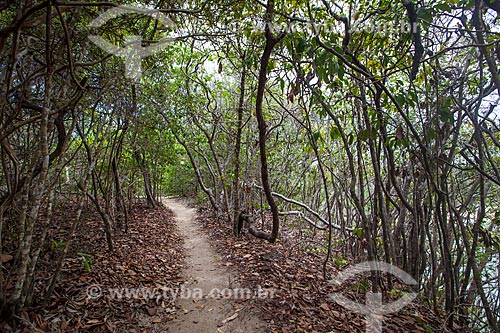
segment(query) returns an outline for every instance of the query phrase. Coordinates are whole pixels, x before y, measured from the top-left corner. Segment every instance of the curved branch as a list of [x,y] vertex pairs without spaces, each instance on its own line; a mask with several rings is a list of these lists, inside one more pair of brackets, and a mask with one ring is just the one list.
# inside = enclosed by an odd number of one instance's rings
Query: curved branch
[[[319,213],[315,211],[307,205],[303,203],[287,197],[281,194],[275,192],[271,192],[271,195],[280,199],[284,201],[298,206],[303,208],[315,217],[325,225],[324,227],[316,224],[311,220],[304,216],[303,212],[290,211],[292,212],[280,212],[279,215],[298,215],[303,218],[309,223],[318,229],[325,230],[326,226],[330,225],[329,221],[322,217]],[[335,224],[331,224],[332,228],[339,230],[343,230],[341,226]],[[262,191],[262,187],[255,184],[252,186]],[[354,230],[351,228],[345,228],[346,231],[352,232]]]

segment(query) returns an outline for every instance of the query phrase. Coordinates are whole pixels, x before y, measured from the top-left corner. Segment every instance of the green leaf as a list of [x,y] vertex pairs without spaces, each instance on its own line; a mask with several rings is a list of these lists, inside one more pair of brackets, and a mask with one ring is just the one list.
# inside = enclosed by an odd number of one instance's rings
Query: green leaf
[[436,4],[438,5],[434,6],[434,9],[446,12],[451,12],[451,6],[447,3],[442,3],[440,4]]
[[315,132],[313,134],[313,138],[314,142],[317,142],[320,138],[321,140],[321,135],[320,131]]
[[353,233],[355,235],[360,239],[362,238],[363,233],[363,229],[361,228],[354,228]]
[[341,267],[347,264],[349,262],[341,256],[337,256],[334,261],[336,266]]
[[496,211],[494,215],[494,217],[493,222],[496,224],[494,225],[500,226],[500,211]]
[[91,271],[90,261],[86,258],[85,257],[83,262],[84,264],[84,269],[88,272],[90,273]]
[[349,145],[351,145],[355,142],[356,136],[352,133],[351,132],[348,136],[348,141]]
[[345,67],[343,63],[344,62],[340,62],[338,65],[338,69],[337,73],[340,80],[342,81],[344,77],[345,71]]
[[276,66],[277,62],[275,60],[271,59],[270,59],[268,64],[267,69],[266,68],[268,75],[274,68],[275,70]]
[[328,79],[327,74],[326,67],[322,66],[318,66],[317,69],[318,76],[321,81],[328,83],[330,82],[329,77]]
[[367,141],[370,137],[371,138],[373,139],[375,136],[375,132],[374,132],[370,130],[366,129],[367,130],[361,130],[358,134],[358,138],[363,141]]
[[437,136],[436,130],[433,128],[429,128],[426,132],[426,138],[430,140],[434,140]]
[[341,138],[341,133],[338,127],[334,126],[331,126],[330,129],[330,138],[335,141]]
[[300,38],[298,41],[296,48],[298,54],[300,54],[304,52],[306,48],[307,44],[307,40],[303,38]]
[[449,107],[443,107],[438,110],[438,114],[439,118],[442,122],[448,122],[452,124],[454,123],[454,117],[453,113]]
[[407,101],[410,107],[411,106],[416,106],[418,99],[418,98],[414,91],[409,91],[407,97]]
[[406,94],[401,93],[394,96],[394,97],[396,100],[399,106],[401,107],[405,105],[407,99],[405,95]]
[[425,22],[427,24],[431,23],[433,19],[433,9],[429,8],[424,8],[422,7],[417,10],[417,15],[420,20]]

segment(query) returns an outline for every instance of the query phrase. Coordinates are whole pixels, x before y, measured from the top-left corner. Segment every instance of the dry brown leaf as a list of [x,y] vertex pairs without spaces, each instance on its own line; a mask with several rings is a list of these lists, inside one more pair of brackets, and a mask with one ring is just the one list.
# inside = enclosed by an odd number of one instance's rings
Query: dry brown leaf
[[1,263],[5,263],[8,262],[13,259],[13,256],[11,255],[6,254],[2,254],[0,255],[1,259]]
[[238,316],[238,312],[235,313],[231,316],[223,320],[222,323],[225,324],[237,318]]
[[147,313],[151,316],[153,316],[157,314],[158,308],[156,307],[147,307]]
[[327,303],[322,303],[320,306],[320,308],[326,311],[330,311],[330,309]]

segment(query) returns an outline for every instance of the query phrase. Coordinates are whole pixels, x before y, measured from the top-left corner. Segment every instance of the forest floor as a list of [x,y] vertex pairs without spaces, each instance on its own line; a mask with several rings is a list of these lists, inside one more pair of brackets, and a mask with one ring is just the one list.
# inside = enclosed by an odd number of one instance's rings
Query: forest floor
[[[8,323],[0,323],[0,332],[96,332],[136,333],[157,332],[156,328],[174,320],[178,313],[174,294],[184,282],[181,273],[184,267],[184,242],[174,221],[174,214],[166,208],[151,209],[141,204],[135,204],[130,211],[128,231],[116,229],[113,236],[114,251],[108,251],[100,217],[91,204],[85,208],[53,294],[48,302],[44,304],[44,294],[52,278],[55,266],[63,248],[68,240],[69,231],[78,205],[70,202],[60,206],[55,210],[48,236],[48,245],[42,249],[35,277],[33,306],[25,308],[15,320]],[[3,267],[8,271],[13,267],[8,264]],[[4,249],[8,249],[10,244],[5,244]]]
[[[14,322],[0,323],[0,332],[44,332],[189,333],[193,332],[226,333],[292,333],[366,332],[364,316],[346,310],[332,299],[332,293],[339,292],[360,303],[364,302],[367,286],[364,280],[350,281],[347,286],[336,287],[323,278],[322,269],[324,254],[318,251],[325,244],[321,234],[303,234],[299,225],[291,226],[282,220],[279,242],[270,244],[245,233],[239,238],[233,237],[231,225],[215,217],[211,209],[201,207],[196,209],[186,201],[179,199],[165,199],[164,204],[169,208],[150,209],[142,205],[135,205],[131,211],[128,232],[116,230],[114,234],[114,252],[106,251],[106,242],[99,217],[90,205],[84,213],[54,292],[48,303],[43,305],[43,296],[52,276],[61,249],[67,239],[75,207],[70,204],[57,210],[52,227],[48,234],[49,244],[42,252],[34,283],[35,295],[32,307],[24,309]],[[383,332],[444,332],[443,319],[438,317],[420,300],[407,305],[403,310],[385,317]],[[333,280],[344,264],[332,261],[327,265],[328,273]],[[388,302],[404,293],[404,287],[396,285],[400,292],[383,299]],[[265,217],[264,229],[270,225]],[[12,269],[7,262],[5,270]]]
[[[217,250],[226,266],[232,268],[237,274],[236,278],[244,289],[259,286],[273,290],[272,297],[252,300],[260,311],[261,316],[270,326],[269,333],[300,333],[367,332],[365,316],[350,311],[336,303],[332,297],[333,293],[340,293],[360,304],[364,304],[367,293],[370,289],[369,282],[360,275],[338,287],[331,283],[344,268],[348,262],[342,260],[338,245],[333,246],[332,260],[327,265],[327,280],[323,276],[322,268],[325,255],[322,251],[325,242],[323,233],[307,233],[302,230],[311,230],[304,225],[303,228],[295,222],[281,221],[279,239],[274,245],[243,232],[239,239],[233,236],[231,226],[217,219],[210,208],[200,207],[197,216],[198,222],[209,235],[210,242]],[[445,328],[443,317],[438,316],[421,300],[417,299],[398,312],[386,315],[383,319],[383,332],[451,332]],[[384,303],[390,303],[395,301],[409,290],[395,281],[394,292],[384,291]],[[262,217],[264,221],[261,226],[265,230],[270,231],[271,225],[268,214]],[[467,332],[457,327],[456,332]]]

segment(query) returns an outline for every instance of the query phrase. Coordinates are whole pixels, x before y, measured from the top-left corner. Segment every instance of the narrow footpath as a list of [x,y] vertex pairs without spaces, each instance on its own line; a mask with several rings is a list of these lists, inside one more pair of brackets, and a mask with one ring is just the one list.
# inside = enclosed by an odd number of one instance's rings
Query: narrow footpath
[[204,232],[195,222],[195,209],[189,207],[180,199],[164,199],[163,203],[175,213],[175,219],[181,234],[185,240],[186,254],[186,266],[183,274],[185,281],[182,294],[186,296],[191,292],[191,297],[184,297],[178,298],[176,304],[179,308],[177,318],[168,323],[168,333],[202,333],[206,332],[223,333],[266,333],[266,324],[260,320],[249,307],[248,302],[239,302],[233,297],[220,297],[219,291],[223,291],[227,296],[230,291],[238,288],[231,273],[220,265],[215,251],[210,245]]

